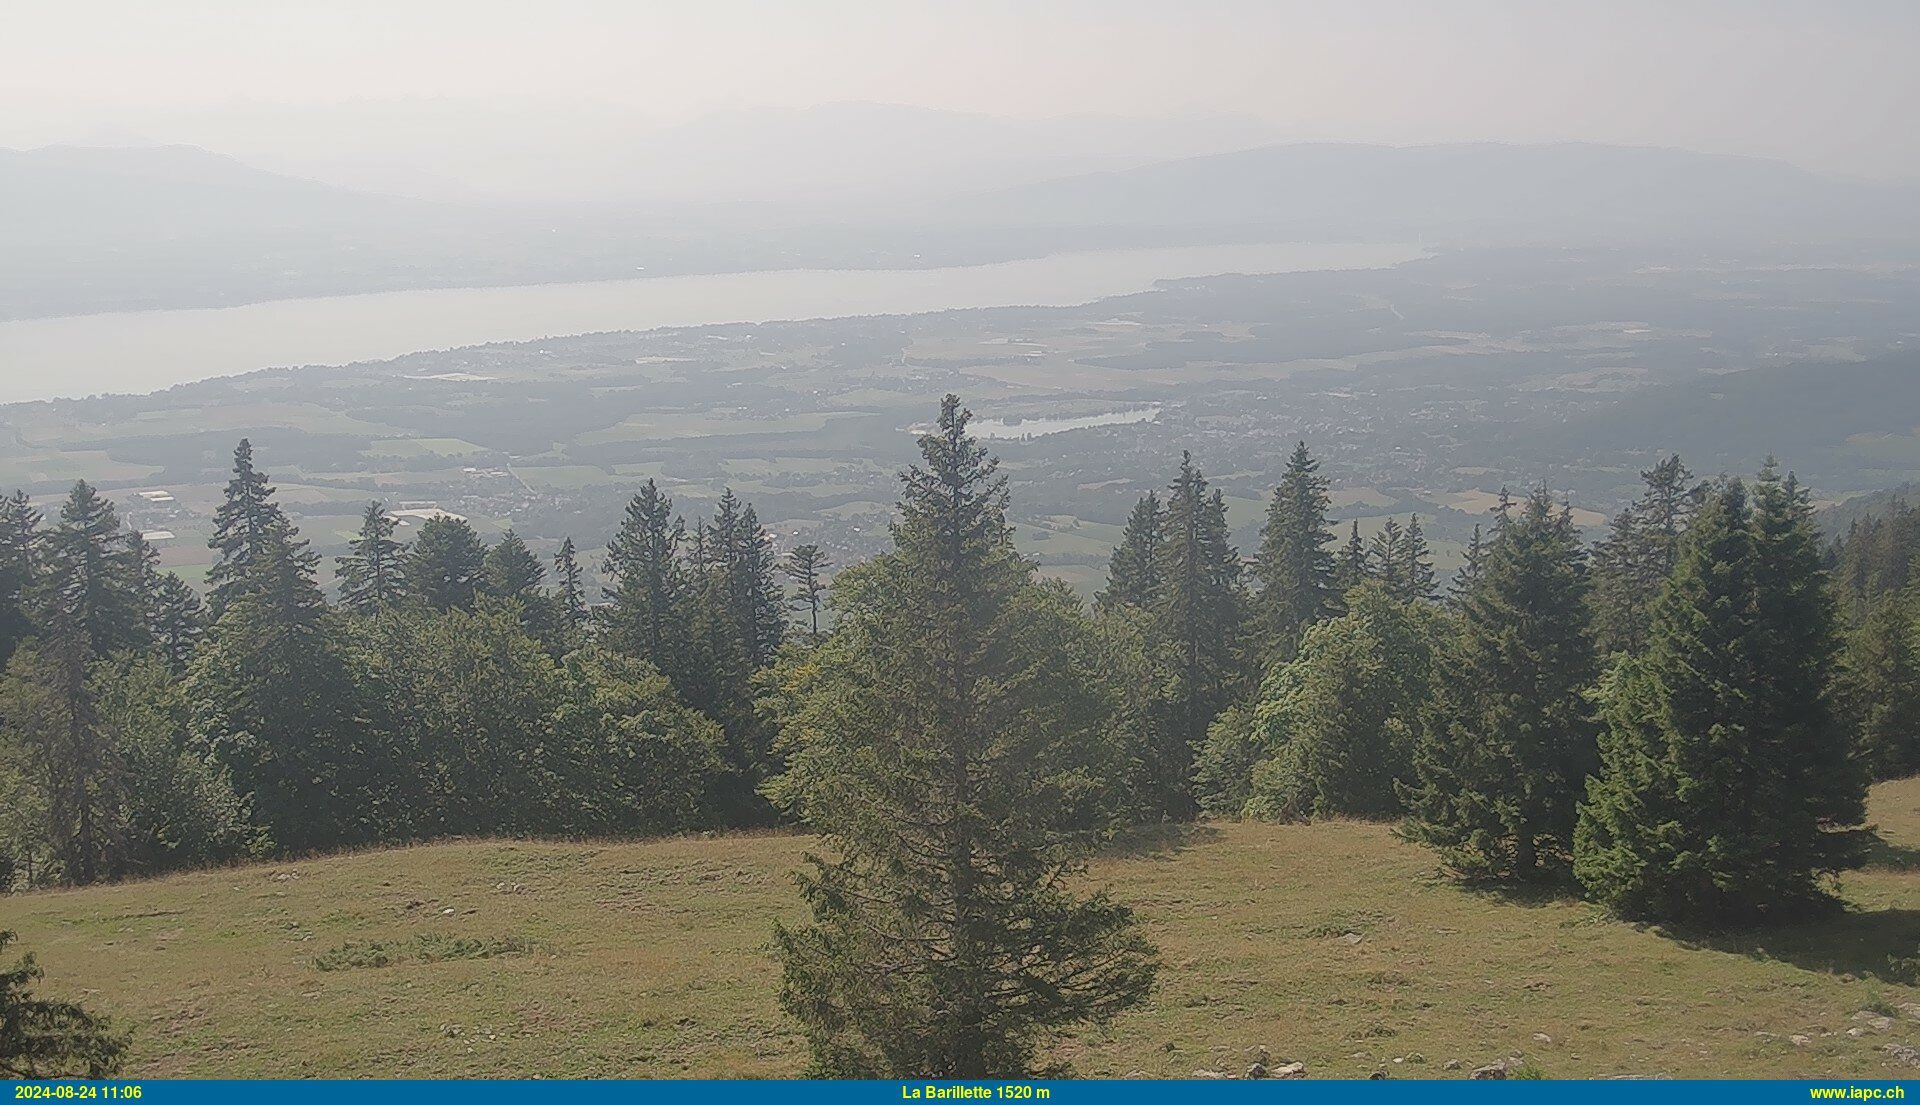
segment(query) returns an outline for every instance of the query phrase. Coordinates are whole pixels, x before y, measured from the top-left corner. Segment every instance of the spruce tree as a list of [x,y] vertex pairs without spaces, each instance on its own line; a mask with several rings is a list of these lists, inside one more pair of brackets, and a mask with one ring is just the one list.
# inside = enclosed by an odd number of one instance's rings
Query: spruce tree
[[1378,581],[1389,595],[1404,601],[1410,590],[1409,565],[1404,531],[1398,521],[1388,517],[1369,539],[1366,561],[1368,577]]
[[1837,709],[1854,735],[1856,754],[1872,780],[1904,777],[1920,770],[1920,640],[1920,601],[1910,588],[1900,592],[1880,595],[1870,604],[1860,624],[1848,634],[1835,687]]
[[0,670],[18,645],[34,630],[32,608],[39,568],[40,516],[22,490],[0,499]]
[[1449,586],[1448,599],[1453,606],[1459,606],[1479,582],[1482,577],[1485,549],[1481,524],[1475,524],[1461,567],[1456,572]]
[[405,546],[395,538],[397,524],[381,502],[367,503],[359,533],[349,544],[349,552],[335,561],[341,604],[352,612],[369,614],[398,602],[409,592],[405,570]]
[[697,660],[678,682],[689,702],[720,722],[727,737],[732,784],[722,798],[730,817],[740,820],[759,820],[769,813],[756,791],[768,768],[770,731],[754,710],[754,674],[773,660],[786,629],[785,594],[779,580],[770,536],[758,522],[755,511],[727,489],[719,501],[712,524],[700,528],[695,565],[695,589],[685,617]]
[[485,553],[480,591],[490,600],[509,604],[515,612],[524,631],[555,657],[563,655],[577,644],[576,624],[566,613],[562,599],[546,591],[546,567],[511,527],[496,544]]
[[1145,610],[1153,608],[1162,587],[1160,547],[1164,523],[1163,512],[1157,494],[1150,490],[1138,500],[1125,526],[1119,543],[1110,560],[1108,585],[1096,597],[1096,604],[1104,610],[1123,605]]
[[1411,815],[1404,829],[1409,838],[1437,847],[1449,866],[1462,873],[1526,879],[1562,865],[1569,858],[1580,789],[1595,760],[1595,732],[1585,695],[1597,672],[1590,634],[1585,553],[1568,510],[1556,508],[1544,487],[1526,498],[1515,516],[1504,515],[1486,552],[1483,580],[1463,601],[1457,653],[1438,663],[1439,687],[1414,758],[1418,783],[1405,792]]
[[780,1001],[808,1038],[815,1074],[838,1077],[988,1078],[1021,1076],[1033,1070],[1041,1041],[1076,1025],[1102,1022],[1146,996],[1157,965],[1127,909],[1073,885],[1083,845],[1066,818],[1090,755],[1098,755],[1101,703],[1096,672],[1058,645],[1077,615],[1058,589],[1036,584],[1033,567],[1015,553],[1005,515],[1005,482],[967,429],[968,413],[949,395],[935,431],[920,439],[923,465],[908,470],[892,552],[842,574],[836,586],[839,627],[810,657],[785,725],[795,755],[772,793],[826,840],[834,859],[814,858],[801,881],[812,922],[775,930],[783,968]]
[[749,665],[756,670],[770,664],[787,631],[786,596],[771,535],[759,522],[754,506],[746,503],[738,513],[737,521],[727,528],[718,566],[725,579],[731,621]]
[[482,584],[485,593],[496,598],[532,601],[540,596],[545,583],[546,571],[522,538],[510,527],[500,541],[487,551],[483,559]]
[[[1154,774],[1184,783],[1191,778],[1194,755],[1215,717],[1243,692],[1246,682],[1243,665],[1245,609],[1241,558],[1231,543],[1223,494],[1209,491],[1205,477],[1185,452],[1169,493],[1158,548],[1161,584],[1154,608],[1156,634],[1169,645],[1177,660],[1169,697],[1171,725],[1165,727],[1165,741],[1155,752]],[[1168,814],[1188,817],[1198,808],[1185,790]]]
[[216,619],[250,576],[251,563],[267,546],[279,544],[291,525],[274,499],[274,490],[265,474],[256,469],[250,440],[242,438],[234,453],[233,475],[225,489],[224,500],[214,516],[214,533],[208,544],[217,556],[207,575],[210,611]]
[[606,593],[610,603],[607,613],[609,642],[628,655],[650,662],[676,680],[684,674],[684,605],[689,591],[687,572],[680,555],[685,538],[685,524],[673,514],[673,503],[650,479],[629,503],[621,527],[608,548],[605,568],[612,585]]
[[[38,1080],[81,1077],[96,1080],[112,1077],[119,1069],[129,1041],[125,1035],[114,1031],[109,1020],[77,1004],[35,996],[30,987],[44,976],[31,954],[0,970],[0,1077],[12,1080]],[[0,953],[17,939],[12,931],[0,931]]]
[[113,505],[84,481],[79,481],[63,505],[58,522],[44,537],[45,570],[39,580],[39,622],[78,634],[92,658],[143,646],[150,640],[146,576],[149,569],[137,536],[122,528]]
[[1429,547],[1417,515],[1410,515],[1401,543],[1401,568],[1398,574],[1402,582],[1402,589],[1395,597],[1405,602],[1431,600],[1434,596],[1436,580]]
[[1344,609],[1343,595],[1354,587],[1358,586],[1369,578],[1368,554],[1367,547],[1360,534],[1359,523],[1356,519],[1351,524],[1349,538],[1336,556],[1333,577],[1333,587],[1339,608]]
[[1859,861],[1859,835],[1851,830],[1864,817],[1864,784],[1846,755],[1846,737],[1829,716],[1826,688],[1833,652],[1831,612],[1805,496],[1797,487],[1765,472],[1751,500],[1744,485],[1728,479],[1712,489],[1680,543],[1674,574],[1655,602],[1645,651],[1627,658],[1608,692],[1602,770],[1589,785],[1577,837],[1576,873],[1594,896],[1628,916],[1717,924],[1793,916],[1823,898],[1823,878]]
[[[1773,704],[1768,716],[1780,730],[1780,756],[1793,770],[1784,787],[1792,825],[1853,827],[1865,820],[1866,774],[1852,754],[1852,741],[1836,721],[1831,692],[1839,649],[1835,609],[1810,495],[1791,472],[1782,478],[1771,456],[1754,484],[1754,509],[1757,605],[1765,642],[1762,690]],[[1855,860],[1856,834],[1820,834],[1805,842],[1808,851],[1794,851],[1788,865],[1804,861],[1816,870],[1833,870]]]
[[471,610],[482,588],[487,549],[466,519],[443,513],[427,519],[405,553],[403,571],[410,595],[438,611]]
[[573,539],[569,536],[564,539],[554,558],[554,569],[558,587],[557,599],[566,625],[576,632],[585,624],[588,615],[582,571]]
[[270,533],[246,558],[246,574],[232,577],[229,602],[217,617],[187,673],[195,738],[210,748],[280,847],[296,852],[368,840],[377,812],[369,798],[377,793],[376,770],[362,742],[367,722],[358,715],[345,651],[314,576],[318,558],[289,526]]
[[119,815],[129,781],[125,767],[100,729],[90,677],[93,655],[83,626],[63,618],[18,650],[0,683],[0,718],[4,718],[6,742],[25,754],[29,777],[38,785],[44,841],[62,881],[83,886],[122,873],[126,845]]
[[207,624],[205,609],[197,593],[174,572],[161,573],[153,597],[150,631],[154,646],[174,671],[184,670],[196,647],[205,635]]
[[1640,474],[1646,488],[1640,497],[1612,520],[1608,537],[1596,547],[1593,564],[1596,639],[1603,653],[1637,653],[1646,645],[1651,605],[1674,567],[1678,543],[1698,505],[1704,484],[1698,484],[1676,454]]
[[831,566],[818,545],[809,543],[796,546],[788,555],[783,569],[795,586],[793,605],[805,614],[808,640],[817,642],[820,635],[820,614],[827,589],[825,573]]
[[1303,441],[1298,444],[1270,503],[1254,573],[1262,585],[1254,601],[1255,634],[1266,666],[1292,659],[1304,629],[1329,614],[1335,570],[1327,513],[1331,504],[1328,481],[1318,474],[1319,463],[1312,459]]

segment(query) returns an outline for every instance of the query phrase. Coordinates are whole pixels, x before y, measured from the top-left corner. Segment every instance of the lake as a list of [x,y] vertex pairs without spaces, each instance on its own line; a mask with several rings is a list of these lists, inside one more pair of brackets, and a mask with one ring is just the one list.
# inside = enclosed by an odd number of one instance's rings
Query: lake
[[975,420],[968,425],[975,436],[984,439],[1026,439],[1079,429],[1110,425],[1121,425],[1155,420],[1161,411],[1158,405],[1077,417],[1038,417],[1011,421],[991,418]]
[[606,331],[1007,306],[1066,306],[1149,289],[1156,281],[1231,273],[1267,273],[1390,266],[1425,255],[1420,247],[1388,244],[1269,243],[1265,244],[1072,252],[999,264],[904,270],[791,270],[507,287],[429,290],[283,300],[235,307],[114,313],[0,322],[0,402],[152,391],[192,381],[278,366],[345,363],[389,358],[416,351]]

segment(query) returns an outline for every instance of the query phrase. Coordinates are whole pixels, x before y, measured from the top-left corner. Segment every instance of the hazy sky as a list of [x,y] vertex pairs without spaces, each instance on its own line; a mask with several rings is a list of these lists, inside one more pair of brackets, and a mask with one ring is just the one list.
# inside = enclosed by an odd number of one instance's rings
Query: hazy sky
[[221,113],[344,101],[434,98],[635,110],[668,122],[719,109],[866,100],[1030,117],[1078,113],[1142,115],[1219,112],[1253,115],[1292,137],[1393,141],[1578,139],[1659,144],[1783,157],[1808,166],[1864,175],[1920,177],[1920,3],[1913,0],[1295,0],[1038,0],[753,2],[740,0],[67,0],[10,4],[0,48],[0,145],[85,140],[125,133],[194,141],[190,117],[215,141]]

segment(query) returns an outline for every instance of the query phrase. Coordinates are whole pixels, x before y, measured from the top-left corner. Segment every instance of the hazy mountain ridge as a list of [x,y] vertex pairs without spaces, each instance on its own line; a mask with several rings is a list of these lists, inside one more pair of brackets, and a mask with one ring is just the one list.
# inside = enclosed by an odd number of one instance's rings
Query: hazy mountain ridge
[[1055,180],[967,197],[943,208],[946,216],[980,223],[1205,226],[1232,225],[1298,234],[1439,236],[1489,241],[1687,234],[1779,237],[1920,237],[1919,187],[1858,182],[1820,175],[1782,162],[1660,148],[1571,143],[1547,145],[1459,144],[1404,147],[1327,143],[1277,145]]
[[[934,199],[919,185],[895,181],[889,200],[872,199],[856,210],[810,200],[779,204],[713,202],[664,208],[604,203],[452,203],[357,191],[266,171],[197,147],[0,149],[0,235],[11,247],[0,263],[0,319],[117,310],[226,305],[280,298],[422,288],[503,285],[794,267],[905,268],[1004,260],[1072,249],[1275,240],[1580,245],[1696,240],[1733,250],[1789,242],[1901,249],[1920,242],[1920,188],[1842,181],[1771,161],[1656,149],[1585,145],[1514,146],[1485,144],[1408,147],[1301,143],[1189,158]],[[926,154],[920,145],[881,152],[907,165]],[[740,157],[779,160],[784,154],[741,146]]]

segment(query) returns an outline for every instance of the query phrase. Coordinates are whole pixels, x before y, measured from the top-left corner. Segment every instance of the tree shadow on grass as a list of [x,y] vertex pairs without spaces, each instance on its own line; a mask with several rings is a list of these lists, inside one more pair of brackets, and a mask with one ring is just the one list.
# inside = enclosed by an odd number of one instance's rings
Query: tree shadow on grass
[[1464,893],[1494,903],[1525,908],[1539,908],[1556,905],[1580,904],[1583,899],[1582,889],[1568,870],[1545,871],[1533,878],[1524,880],[1460,875],[1442,869],[1435,872],[1431,880],[1434,885],[1450,886]]
[[1212,843],[1222,837],[1220,830],[1210,825],[1187,823],[1159,823],[1134,826],[1122,830],[1098,848],[1096,854],[1102,858],[1130,859],[1139,858],[1170,858],[1192,847]]
[[1909,985],[1920,984],[1920,909],[1890,909],[1870,911],[1845,910],[1836,906],[1829,912],[1802,920],[1768,927],[1708,930],[1672,925],[1657,926],[1652,929],[1687,947],[1709,949],[1789,964],[1806,970],[1874,978],[1884,982]]
[[1865,868],[1906,873],[1920,872],[1920,849],[1894,843],[1875,834],[1868,845],[1864,863]]

